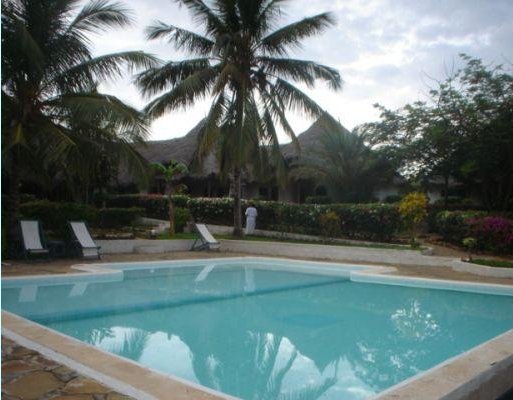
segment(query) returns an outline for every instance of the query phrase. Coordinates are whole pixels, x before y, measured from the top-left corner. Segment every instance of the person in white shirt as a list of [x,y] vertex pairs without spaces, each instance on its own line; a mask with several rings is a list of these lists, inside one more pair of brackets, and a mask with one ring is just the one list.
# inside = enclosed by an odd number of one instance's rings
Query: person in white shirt
[[256,224],[256,218],[258,214],[257,210],[251,202],[245,212],[246,220],[246,226],[245,233],[246,235],[250,235],[254,233],[255,228]]

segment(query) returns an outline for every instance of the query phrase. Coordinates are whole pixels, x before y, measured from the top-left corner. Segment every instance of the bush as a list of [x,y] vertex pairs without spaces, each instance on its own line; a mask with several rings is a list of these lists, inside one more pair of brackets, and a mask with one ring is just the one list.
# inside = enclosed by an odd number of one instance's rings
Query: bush
[[384,198],[383,202],[389,204],[398,203],[402,200],[402,196],[400,195],[389,195]]
[[513,219],[507,217],[511,214],[500,216],[493,216],[481,211],[443,211],[438,213],[436,220],[436,232],[443,236],[443,238],[449,242],[460,245],[466,237],[472,237],[476,239],[476,249],[501,253],[513,254]]
[[130,207],[132,208],[110,208],[100,209],[98,212],[98,219],[91,225],[97,226],[103,228],[118,228],[123,227],[130,226],[134,223],[136,219],[144,214],[144,208]]
[[98,210],[91,206],[77,203],[51,202],[47,200],[38,200],[20,204],[20,214],[22,218],[33,219],[39,219],[42,223],[44,228],[52,230],[58,233],[64,234],[67,230],[67,222],[71,220],[83,220],[91,224],[96,222],[98,215]]
[[176,195],[172,196],[172,201],[175,207],[186,208],[188,208],[188,203],[190,199],[191,198],[187,195]]
[[53,202],[46,200],[31,201],[20,205],[20,213],[22,218],[33,219],[37,219],[41,221],[45,229],[51,230],[59,236],[65,237],[68,231],[67,222],[73,220],[82,220],[87,222],[90,226],[106,228],[115,228],[132,225],[135,219],[144,214],[144,209],[140,208],[115,208],[97,209],[89,205],[74,203]]
[[175,208],[175,231],[178,232],[183,232],[185,227],[190,220],[192,219],[191,214],[187,208],[186,208],[179,207]]
[[330,211],[319,215],[320,233],[324,238],[329,239],[340,236],[340,230],[341,232],[340,223],[340,219],[338,215],[334,211]]
[[477,242],[476,247],[481,250],[487,250],[499,253],[513,253],[513,220],[497,216],[488,216],[483,218],[476,218],[468,220],[468,223],[470,231]]
[[[340,235],[352,238],[371,240],[389,240],[401,229],[401,221],[396,206],[383,204],[360,204],[356,205],[346,204],[319,205],[307,204],[293,204],[270,201],[253,201],[258,211],[257,223],[259,228],[284,232],[321,235],[321,228],[320,215],[332,211],[338,216],[340,223]],[[233,225],[233,198],[190,198],[188,204],[192,217],[198,222],[214,224]],[[243,209],[247,203],[243,201]]]
[[332,203],[332,199],[328,196],[308,196],[307,198],[306,196],[305,203],[308,204],[330,204]]
[[135,207],[144,209],[144,215],[148,217],[157,219],[168,220],[169,216],[168,198],[163,195],[139,195],[111,195],[106,200],[107,207],[120,208],[130,208]]

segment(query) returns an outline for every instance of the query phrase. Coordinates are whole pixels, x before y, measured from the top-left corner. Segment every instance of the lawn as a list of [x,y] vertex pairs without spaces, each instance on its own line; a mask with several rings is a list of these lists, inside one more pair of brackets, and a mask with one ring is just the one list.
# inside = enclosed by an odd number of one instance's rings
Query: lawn
[[322,244],[348,247],[360,247],[375,248],[386,249],[407,250],[411,250],[410,247],[391,244],[385,244],[377,243],[373,244],[365,243],[358,244],[350,242],[332,242],[327,243],[320,241],[315,241],[301,240],[281,238],[260,236],[251,235],[240,238],[235,237],[231,235],[214,235],[217,239],[234,240],[262,241],[268,241],[288,243],[305,244],[311,244],[322,245]]
[[502,268],[513,268],[513,261],[498,260],[486,259],[472,259],[471,263],[480,265],[487,266]]

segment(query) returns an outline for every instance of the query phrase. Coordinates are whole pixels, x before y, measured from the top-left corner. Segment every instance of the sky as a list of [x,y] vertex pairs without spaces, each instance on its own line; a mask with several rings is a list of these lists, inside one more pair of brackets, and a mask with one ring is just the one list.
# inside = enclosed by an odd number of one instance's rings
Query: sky
[[[303,48],[294,52],[291,56],[315,61],[338,69],[344,81],[343,90],[334,93],[321,82],[312,90],[305,91],[349,130],[362,123],[378,120],[379,114],[373,106],[376,102],[393,109],[419,99],[425,99],[430,86],[462,65],[457,54],[464,53],[481,58],[487,63],[513,63],[513,0],[290,0],[283,8],[283,24],[326,11],[333,12],[338,24],[318,37],[304,41]],[[111,31],[92,37],[95,55],[128,50],[143,50],[167,61],[188,58],[187,54],[177,52],[165,41],[146,41],[143,28],[157,20],[201,33],[202,27],[195,25],[188,11],[171,0],[125,0],[125,5],[131,9],[134,22],[131,28]],[[153,121],[151,128],[151,139],[160,140],[183,136],[207,114],[211,102],[203,101],[185,111],[175,111]],[[100,87],[103,92],[114,94],[133,106],[141,109],[150,99],[141,96],[129,77],[105,83]],[[313,121],[296,114],[289,114],[289,119],[297,134],[305,130]],[[286,142],[286,137],[282,134],[281,141]]]

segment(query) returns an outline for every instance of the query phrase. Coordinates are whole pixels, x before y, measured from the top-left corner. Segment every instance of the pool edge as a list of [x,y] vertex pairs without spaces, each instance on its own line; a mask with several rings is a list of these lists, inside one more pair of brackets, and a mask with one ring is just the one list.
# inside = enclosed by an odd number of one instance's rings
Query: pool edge
[[[67,366],[120,392],[142,400],[149,399],[168,399],[171,392],[174,399],[203,399],[207,400],[236,399],[231,396],[182,379],[153,370],[135,362],[104,351],[73,338],[6,311],[2,309],[2,334]],[[415,399],[470,399],[472,394],[478,390],[480,385],[492,382],[490,390],[501,390],[493,378],[501,379],[505,382],[513,372],[513,329],[512,329],[457,356],[447,360],[422,373],[416,375],[372,397],[377,400],[411,399],[413,394]],[[398,275],[382,275],[395,268],[372,265],[345,265],[359,267],[349,273],[352,280],[363,282],[410,286],[436,282],[438,289],[469,291],[468,286],[476,288],[483,287],[513,290],[512,285],[487,284],[451,281],[440,279],[417,278]],[[110,263],[100,264],[77,265],[73,267],[86,273],[81,273],[61,275],[64,279],[94,275],[100,272],[107,276],[121,271],[107,267]],[[228,259],[232,261],[250,259],[282,261],[292,262],[289,258],[251,257],[238,257],[220,258],[215,261]],[[340,266],[344,263],[309,261],[298,259],[298,261],[320,266]],[[4,278],[1,280],[32,279],[48,279],[48,275]],[[170,262],[163,260],[161,264]],[[509,388],[505,387],[503,393]]]

